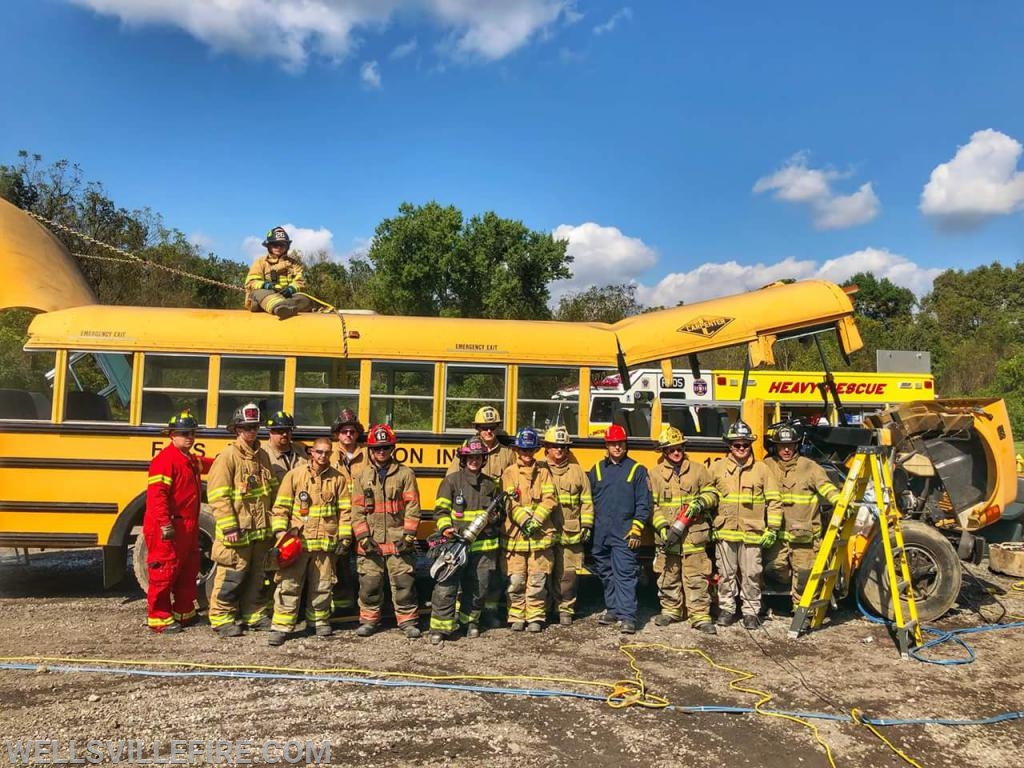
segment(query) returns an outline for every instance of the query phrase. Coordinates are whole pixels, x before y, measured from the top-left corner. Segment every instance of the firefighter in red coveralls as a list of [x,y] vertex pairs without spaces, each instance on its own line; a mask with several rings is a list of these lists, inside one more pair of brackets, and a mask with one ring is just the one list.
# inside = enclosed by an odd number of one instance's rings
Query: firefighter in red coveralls
[[190,452],[195,440],[197,422],[187,409],[170,419],[166,429],[171,441],[150,463],[146,507],[143,522],[143,534],[147,548],[149,584],[147,593],[149,629],[157,633],[177,633],[196,619],[197,578],[200,560],[198,539],[201,490],[199,458]]

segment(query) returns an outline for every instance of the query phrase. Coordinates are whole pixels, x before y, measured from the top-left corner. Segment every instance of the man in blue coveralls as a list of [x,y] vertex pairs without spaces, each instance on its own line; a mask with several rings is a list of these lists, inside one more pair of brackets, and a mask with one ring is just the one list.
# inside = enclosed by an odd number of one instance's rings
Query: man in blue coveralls
[[606,610],[598,622],[607,625],[617,622],[623,634],[635,634],[637,618],[637,587],[639,568],[637,553],[644,527],[651,519],[651,497],[648,474],[645,468],[627,455],[627,435],[621,426],[613,424],[605,432],[607,456],[596,464],[588,474],[592,490],[595,518],[592,554],[604,591]]

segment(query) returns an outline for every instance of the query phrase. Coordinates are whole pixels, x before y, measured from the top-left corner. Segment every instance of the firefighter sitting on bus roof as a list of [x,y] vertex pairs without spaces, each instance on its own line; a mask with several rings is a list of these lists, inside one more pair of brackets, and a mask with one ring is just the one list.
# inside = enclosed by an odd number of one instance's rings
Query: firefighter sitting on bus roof
[[665,626],[682,620],[684,608],[691,626],[707,634],[716,634],[715,625],[711,622],[708,578],[712,569],[707,550],[709,539],[709,512],[714,506],[711,474],[702,463],[690,461],[685,452],[685,436],[676,428],[665,425],[659,438],[659,446],[662,454],[656,466],[650,473],[651,489],[654,507],[653,518],[658,551],[654,563],[654,571],[659,574],[658,584],[661,612],[654,620],[655,625]]
[[291,241],[285,229],[279,226],[269,231],[262,245],[267,248],[267,255],[257,258],[250,269],[245,281],[246,295],[245,306],[253,312],[262,311],[275,315],[280,319],[287,319],[300,312],[313,311],[313,302],[302,292],[305,287],[303,267],[299,259],[289,254]]
[[[325,638],[332,634],[330,622],[332,594],[335,577],[334,555],[336,551],[350,547],[352,538],[351,505],[346,478],[330,464],[332,449],[330,438],[324,436],[316,439],[310,452],[310,460],[295,467],[286,474],[280,487],[273,510],[272,526],[277,542],[279,569],[274,577],[277,584],[274,601],[273,624],[267,643],[272,646],[280,646],[297,623],[299,607],[304,589],[306,593],[306,618],[318,637]],[[284,547],[290,533],[302,543],[289,550]]]
[[790,583],[793,606],[797,606],[818,553],[821,540],[821,518],[819,510],[821,500],[834,507],[839,497],[839,491],[819,464],[799,455],[800,435],[793,426],[782,425],[767,435],[767,440],[774,446],[774,454],[766,458],[765,463],[778,482],[783,513],[783,528],[778,542],[764,554],[764,577],[783,583]]

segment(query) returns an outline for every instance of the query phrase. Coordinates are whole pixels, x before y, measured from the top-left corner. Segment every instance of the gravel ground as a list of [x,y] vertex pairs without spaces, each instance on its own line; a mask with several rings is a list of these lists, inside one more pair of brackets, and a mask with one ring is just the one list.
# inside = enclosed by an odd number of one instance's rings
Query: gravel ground
[[[5,739],[129,739],[169,744],[172,739],[330,740],[332,764],[490,766],[644,765],[666,761],[692,766],[827,766],[824,752],[806,727],[781,719],[749,714],[688,713],[640,708],[612,709],[603,702],[567,697],[543,698],[406,687],[388,688],[333,681],[146,677],[57,671],[42,665],[33,671],[0,670],[0,731]],[[34,552],[30,567],[16,562],[9,549],[0,551],[0,656],[48,656],[316,668],[358,668],[426,674],[520,674],[609,681],[632,676],[616,630],[596,624],[601,599],[594,579],[584,579],[582,617],[570,628],[550,627],[537,637],[493,629],[476,640],[455,640],[435,649],[423,640],[407,641],[393,626],[369,639],[356,638],[349,623],[327,641],[303,636],[278,649],[268,648],[263,633],[222,641],[204,624],[177,636],[153,636],[144,628],[145,600],[136,588],[102,591],[99,555],[91,552]],[[1019,654],[1022,633],[1014,630],[974,636],[978,659],[972,665],[945,667],[900,660],[887,632],[844,607],[820,630],[795,642],[787,639],[788,621],[778,619],[751,633],[735,625],[714,638],[700,635],[682,624],[660,629],[648,621],[631,642],[703,650],[719,664],[756,674],[747,684],[772,694],[771,708],[843,714],[856,707],[869,716],[895,718],[973,718],[1024,709]],[[882,729],[885,736],[923,766],[1024,766],[1024,722],[1013,721],[989,726],[901,726]],[[731,674],[713,668],[697,654],[639,647],[635,652],[649,691],[678,705],[753,706],[758,696],[729,689]],[[1009,589],[1015,581],[992,574],[983,564],[967,579],[957,609],[941,621],[943,627],[973,626],[1006,613],[1024,615],[1024,593]],[[863,726],[818,720],[817,727],[839,766],[896,766],[906,764]],[[502,685],[602,694],[602,688],[569,683],[511,681]],[[649,619],[657,607],[649,590],[642,597],[642,619]],[[11,763],[4,749],[0,765]]]

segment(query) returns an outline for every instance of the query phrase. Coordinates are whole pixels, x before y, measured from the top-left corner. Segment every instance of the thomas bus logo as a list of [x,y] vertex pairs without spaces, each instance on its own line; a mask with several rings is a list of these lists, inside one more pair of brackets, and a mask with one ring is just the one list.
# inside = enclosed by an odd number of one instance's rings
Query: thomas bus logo
[[696,335],[704,337],[711,337],[715,335],[734,320],[734,318],[728,317],[700,316],[678,328],[677,331]]

